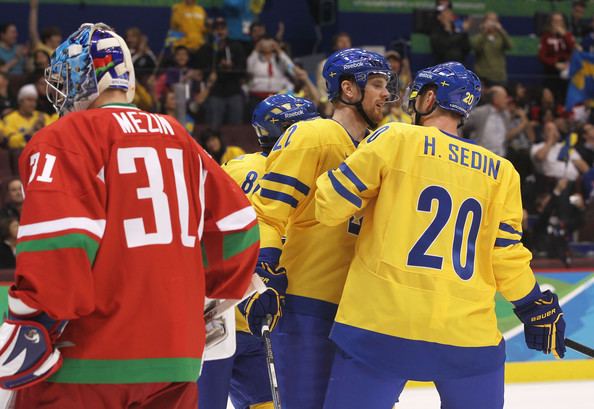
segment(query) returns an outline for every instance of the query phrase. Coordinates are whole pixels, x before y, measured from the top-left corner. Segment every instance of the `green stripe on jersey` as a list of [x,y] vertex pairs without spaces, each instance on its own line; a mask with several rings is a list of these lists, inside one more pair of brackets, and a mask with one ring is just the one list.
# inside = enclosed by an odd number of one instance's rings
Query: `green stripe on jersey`
[[116,360],[80,359],[65,358],[59,372],[48,379],[49,382],[83,384],[117,384],[163,382],[195,382],[198,378],[201,368],[201,359],[195,358],[165,358],[143,359]]
[[202,259],[203,267],[206,268],[208,267],[208,258],[206,253],[206,249],[203,242],[202,244],[201,242],[201,247]]
[[260,236],[258,226],[256,223],[254,226],[247,231],[243,232],[229,234],[224,237],[223,242],[223,258],[226,260],[242,252],[252,245],[258,241]]
[[24,252],[29,252],[44,251],[71,248],[80,248],[85,251],[91,265],[93,264],[98,248],[99,244],[88,236],[80,233],[69,234],[48,238],[24,241],[18,243],[16,247],[16,254]]

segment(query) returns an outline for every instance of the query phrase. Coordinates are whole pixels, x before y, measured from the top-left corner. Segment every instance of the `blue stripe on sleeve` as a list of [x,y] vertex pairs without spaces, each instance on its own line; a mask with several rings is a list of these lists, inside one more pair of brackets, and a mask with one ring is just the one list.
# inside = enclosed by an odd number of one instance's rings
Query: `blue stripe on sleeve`
[[296,199],[289,195],[281,192],[275,191],[269,189],[261,188],[260,192],[260,196],[266,198],[280,201],[290,205],[294,208],[297,208],[298,202]]
[[357,176],[348,166],[346,163],[342,163],[339,167],[338,169],[356,186],[360,193],[368,189],[367,188],[367,187]]
[[348,201],[360,209],[362,205],[362,200],[358,197],[346,189],[336,178],[331,171],[328,171],[328,175],[332,184],[332,185],[336,192]]
[[519,240],[514,240],[501,238],[497,238],[495,241],[495,247],[505,247],[520,243],[522,242]]
[[501,230],[512,234],[516,234],[522,236],[523,233],[520,231],[515,230],[511,225],[504,223],[500,223],[499,228]]
[[287,185],[291,186],[306,196],[309,193],[310,189],[307,185],[303,183],[296,178],[289,176],[272,172],[268,172],[262,179]]

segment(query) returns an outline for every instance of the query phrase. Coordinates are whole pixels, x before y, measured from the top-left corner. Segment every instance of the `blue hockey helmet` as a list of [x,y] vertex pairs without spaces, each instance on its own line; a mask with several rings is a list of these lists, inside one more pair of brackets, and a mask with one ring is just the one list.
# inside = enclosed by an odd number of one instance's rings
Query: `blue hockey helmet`
[[260,146],[264,148],[271,148],[286,129],[294,123],[299,121],[313,118],[319,116],[315,106],[311,101],[288,94],[277,94],[269,97],[259,103],[254,110],[252,118],[252,124],[256,132]]
[[322,73],[326,81],[329,101],[340,97],[341,83],[345,78],[353,78],[360,89],[364,90],[369,75],[377,74],[384,75],[388,81],[388,90],[390,94],[388,101],[392,102],[398,100],[398,76],[392,71],[389,63],[384,56],[378,53],[358,48],[351,48],[338,51],[332,54],[327,60],[324,65]]
[[481,82],[475,73],[465,68],[465,66],[457,62],[448,62],[431,67],[419,71],[415,77],[407,92],[408,96],[405,100],[410,110],[414,109],[415,100],[424,87],[428,85],[434,85],[437,87],[436,92],[436,101],[438,106],[445,110],[457,113],[465,119],[468,118],[470,111],[476,106],[480,99],[481,93]]
[[100,93],[109,88],[119,89],[126,91],[128,103],[133,101],[135,87],[135,78],[133,65],[130,52],[124,40],[114,32],[112,28],[102,23],[93,24],[84,23],[62,43],[57,48],[52,55],[50,65],[46,70],[45,75],[47,86],[47,97],[61,116],[69,112],[84,110],[98,97]]

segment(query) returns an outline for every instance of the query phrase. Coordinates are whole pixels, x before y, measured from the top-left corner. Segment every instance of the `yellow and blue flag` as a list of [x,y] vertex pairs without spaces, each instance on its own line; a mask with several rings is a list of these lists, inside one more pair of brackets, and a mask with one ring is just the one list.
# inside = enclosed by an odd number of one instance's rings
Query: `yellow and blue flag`
[[567,92],[565,107],[566,111],[571,111],[574,106],[588,99],[594,99],[594,54],[586,52],[574,51],[570,60],[569,75],[570,80]]

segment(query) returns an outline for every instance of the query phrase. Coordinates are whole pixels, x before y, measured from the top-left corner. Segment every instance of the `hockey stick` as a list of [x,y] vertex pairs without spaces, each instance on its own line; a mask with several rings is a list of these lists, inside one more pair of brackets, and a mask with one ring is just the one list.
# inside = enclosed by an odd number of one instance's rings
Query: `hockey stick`
[[565,338],[565,345],[570,348],[583,354],[591,358],[594,358],[594,349],[591,348],[577,342],[568,338]]
[[275,365],[270,336],[270,330],[269,326],[272,321],[271,315],[267,315],[266,320],[266,324],[262,328],[262,335],[264,339],[266,352],[267,366],[268,370],[269,378],[273,401],[274,409],[281,409],[281,404]]

